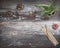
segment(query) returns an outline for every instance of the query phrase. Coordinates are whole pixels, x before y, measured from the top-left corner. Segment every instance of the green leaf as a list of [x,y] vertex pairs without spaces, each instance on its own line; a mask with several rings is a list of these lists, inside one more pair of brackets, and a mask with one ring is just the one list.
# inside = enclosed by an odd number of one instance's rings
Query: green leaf
[[48,5],[44,4],[35,4],[37,5],[33,5],[39,8],[41,8],[41,7],[45,9],[46,11],[48,9]]
[[52,3],[48,5],[44,4],[36,4],[35,6],[39,8],[41,8],[41,7],[45,9],[41,12],[41,15],[47,14],[48,15],[53,15],[53,14],[56,10],[54,9],[56,9],[53,3]]

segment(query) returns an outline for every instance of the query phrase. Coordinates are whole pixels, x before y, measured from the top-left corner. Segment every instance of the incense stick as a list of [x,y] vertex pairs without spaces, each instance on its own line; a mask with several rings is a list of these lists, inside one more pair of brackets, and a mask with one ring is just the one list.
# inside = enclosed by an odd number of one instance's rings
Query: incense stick
[[43,27],[42,30],[48,38],[52,43],[55,47],[58,43],[59,45],[59,43],[53,35],[48,29],[46,25],[45,26],[41,26]]

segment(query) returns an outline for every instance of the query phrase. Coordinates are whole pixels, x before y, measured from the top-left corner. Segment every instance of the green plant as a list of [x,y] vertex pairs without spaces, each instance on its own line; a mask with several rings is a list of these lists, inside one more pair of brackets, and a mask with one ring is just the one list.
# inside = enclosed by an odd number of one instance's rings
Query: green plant
[[54,4],[54,2],[51,2],[49,5],[45,4],[36,4],[33,6],[40,8],[42,8],[43,9],[41,13],[41,15],[47,15],[51,16],[52,15],[56,12],[56,8]]

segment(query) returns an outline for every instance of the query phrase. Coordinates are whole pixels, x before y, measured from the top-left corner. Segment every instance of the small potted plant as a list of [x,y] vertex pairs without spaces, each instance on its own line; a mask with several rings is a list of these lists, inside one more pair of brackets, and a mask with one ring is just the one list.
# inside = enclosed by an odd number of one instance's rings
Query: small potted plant
[[34,6],[42,9],[41,14],[42,17],[40,18],[45,20],[47,19],[50,19],[55,13],[57,9],[56,8],[54,2],[52,1],[49,5],[45,4],[35,4]]

